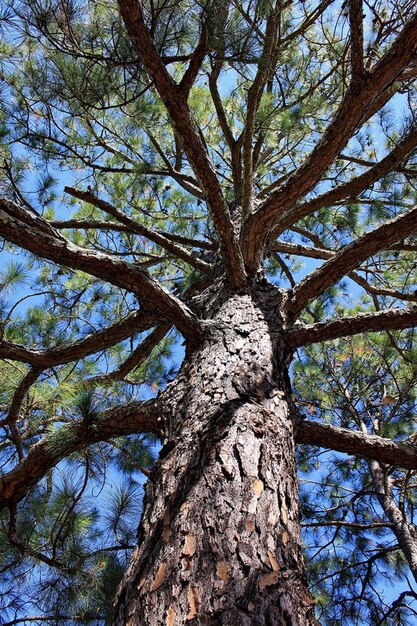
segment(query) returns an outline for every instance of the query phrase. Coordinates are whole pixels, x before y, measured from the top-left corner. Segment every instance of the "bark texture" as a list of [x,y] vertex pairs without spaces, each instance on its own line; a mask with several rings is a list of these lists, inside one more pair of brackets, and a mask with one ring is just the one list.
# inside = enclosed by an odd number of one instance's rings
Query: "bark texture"
[[167,440],[153,478],[148,482],[138,545],[118,593],[115,626],[202,624],[304,626],[315,624],[311,598],[307,590],[300,545],[294,441],[294,428],[282,336],[282,325],[278,311],[282,309],[282,293],[269,285],[264,285],[251,293],[229,296],[226,291],[215,291],[196,302],[205,318],[206,331],[204,343],[188,358],[179,376],[161,397]]

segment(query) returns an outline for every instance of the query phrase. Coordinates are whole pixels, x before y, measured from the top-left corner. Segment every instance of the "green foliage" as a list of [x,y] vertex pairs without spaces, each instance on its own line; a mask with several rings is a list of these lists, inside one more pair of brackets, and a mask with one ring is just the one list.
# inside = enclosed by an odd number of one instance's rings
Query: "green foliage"
[[[0,8],[0,195],[42,215],[74,245],[135,265],[180,299],[198,291],[204,277],[192,261],[196,256],[210,264],[218,259],[217,241],[209,211],[183,144],[124,28],[117,3],[92,0],[4,0]],[[179,82],[202,35],[206,38],[207,52],[188,99],[190,114],[232,211],[236,204],[236,155],[247,119],[249,90],[259,69],[268,20],[275,9],[280,11],[275,70],[268,75],[255,116],[252,145],[255,164],[253,187],[256,207],[282,186],[316,146],[348,88],[350,78],[348,4],[307,0],[276,4],[268,0],[233,3],[216,0],[165,2],[143,2],[145,19],[169,75]],[[110,624],[111,600],[134,544],[145,475],[152,467],[159,444],[154,437],[139,433],[80,449],[53,468],[17,507],[2,514],[0,536],[0,624],[41,613],[52,625]],[[322,625],[412,626],[416,594],[406,580],[410,570],[375,491],[369,462],[303,446],[299,451],[300,495],[308,570]],[[121,374],[124,365],[152,331],[145,327],[112,345],[41,371],[9,358],[0,362],[0,468],[6,474],[46,436],[57,453],[74,433],[73,425],[92,425],[102,409],[152,397],[174,378],[183,355],[180,336],[171,330],[145,359]],[[415,442],[416,370],[415,330],[346,338],[302,350],[292,370],[294,399],[303,417],[400,441]],[[5,340],[38,351],[69,347],[124,318],[139,307],[136,296],[84,272],[41,260],[4,242],[5,263],[0,272],[1,330]],[[342,247],[417,203],[416,154],[412,151],[397,168],[362,191],[306,216],[284,232],[263,265],[269,280],[280,287],[291,287]],[[306,307],[301,318],[306,323],[416,303],[416,237],[410,236],[404,244],[375,254]],[[415,95],[406,83],[394,101],[366,119],[305,202],[362,174],[383,158],[414,127]],[[413,2],[367,2],[364,16],[365,50],[371,64],[383,55],[413,9]],[[396,502],[409,522],[415,524],[415,474],[391,466],[382,469]],[[235,142],[228,140],[220,124],[209,79],[217,68],[223,113]],[[140,228],[150,229],[183,246],[190,257],[178,256],[149,236],[140,235]],[[112,212],[64,192],[65,185],[82,189],[112,205]],[[280,251],[278,243],[304,247],[304,251]],[[403,111],[407,106],[412,116],[404,122]],[[396,592],[384,589],[394,582]]]

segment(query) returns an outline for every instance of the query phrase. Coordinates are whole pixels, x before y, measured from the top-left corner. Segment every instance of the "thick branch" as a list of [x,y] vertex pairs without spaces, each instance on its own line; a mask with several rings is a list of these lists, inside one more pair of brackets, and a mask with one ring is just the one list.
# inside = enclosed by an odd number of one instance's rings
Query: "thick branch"
[[363,55],[363,5],[362,0],[350,0],[349,11],[349,15],[351,35],[351,52],[352,74],[353,81],[359,80],[362,78],[364,70]]
[[417,470],[417,446],[399,442],[373,435],[369,435],[332,425],[303,420],[298,427],[296,438],[297,443],[329,448],[333,450],[378,461],[382,463],[398,466],[404,468]]
[[255,120],[261,101],[265,85],[273,70],[275,59],[275,51],[277,40],[278,25],[280,20],[280,11],[275,7],[271,12],[268,18],[265,31],[264,46],[258,64],[258,69],[255,77],[248,91],[246,110],[246,117],[245,124],[242,136],[243,158],[243,217],[247,216],[252,211],[253,205],[254,155],[252,146],[255,127]]
[[288,178],[283,188],[274,192],[247,221],[243,239],[245,243],[244,254],[247,265],[252,268],[262,261],[263,248],[272,228],[279,223],[281,217],[285,211],[289,211],[294,204],[314,187],[354,133],[367,111],[379,94],[395,81],[416,53],[417,47],[417,13],[406,24],[400,34],[377,64],[371,69],[361,81],[353,81],[333,119],[315,148],[296,172]]
[[44,369],[83,358],[112,346],[139,332],[149,329],[157,323],[158,319],[155,315],[141,310],[128,315],[118,322],[91,334],[69,345],[45,350],[37,350],[13,343],[5,339],[0,339],[0,357],[22,362]]
[[89,250],[78,246],[66,239],[41,217],[6,199],[0,199],[0,235],[9,241],[35,254],[59,264],[83,271],[137,295],[145,305],[158,311],[162,317],[171,321],[187,339],[194,343],[199,338],[201,331],[200,326],[193,313],[179,300],[143,271],[134,265],[126,263],[103,253]]
[[205,194],[213,222],[220,244],[220,250],[225,263],[226,273],[230,283],[236,287],[243,287],[246,283],[245,271],[243,261],[234,230],[228,206],[223,195],[218,179],[210,161],[205,147],[201,138],[193,123],[187,101],[187,94],[174,82],[163,63],[154,45],[149,31],[146,25],[140,3],[135,0],[119,0],[120,9],[127,31],[147,70],[152,77],[156,88],[169,114],[175,130],[181,138],[184,149],[196,175],[200,182]]
[[102,412],[91,424],[86,425],[84,421],[79,421],[63,426],[58,430],[43,439],[32,447],[26,457],[12,470],[0,478],[0,508],[10,505],[19,501],[45,476],[48,471],[73,452],[83,449],[91,444],[107,440],[113,437],[138,433],[152,433],[161,437],[161,431],[157,411],[157,401],[152,400],[145,402],[135,402]]
[[302,218],[323,207],[330,206],[338,201],[357,196],[367,189],[375,182],[393,171],[397,170],[401,161],[417,146],[417,128],[414,127],[389,154],[367,171],[350,181],[332,189],[329,191],[309,201],[304,203],[285,213],[280,220],[278,225],[274,232],[275,237]]
[[286,339],[289,346],[293,349],[315,343],[372,331],[376,332],[390,330],[397,330],[417,326],[417,307],[405,309],[388,309],[372,313],[360,313],[355,316],[309,325],[304,325],[296,326],[289,330]]
[[309,302],[318,296],[365,260],[377,252],[406,237],[417,229],[417,206],[410,211],[386,223],[380,227],[367,233],[350,244],[299,283],[294,290],[288,306],[289,313],[294,316]]

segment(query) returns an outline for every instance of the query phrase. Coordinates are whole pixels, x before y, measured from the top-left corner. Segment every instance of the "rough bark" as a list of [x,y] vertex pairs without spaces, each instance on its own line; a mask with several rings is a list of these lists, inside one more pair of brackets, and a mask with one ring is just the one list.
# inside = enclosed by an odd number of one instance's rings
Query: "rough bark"
[[213,293],[212,301],[206,298],[198,303],[206,318],[206,340],[188,359],[176,381],[169,386],[161,399],[167,440],[152,479],[148,482],[138,545],[118,594],[114,624],[118,626],[202,624],[304,626],[315,624],[311,597],[308,593],[301,551],[297,498],[297,481],[294,452],[294,415],[291,405],[280,320],[276,312],[280,308],[282,293],[266,285],[251,294],[230,297]]

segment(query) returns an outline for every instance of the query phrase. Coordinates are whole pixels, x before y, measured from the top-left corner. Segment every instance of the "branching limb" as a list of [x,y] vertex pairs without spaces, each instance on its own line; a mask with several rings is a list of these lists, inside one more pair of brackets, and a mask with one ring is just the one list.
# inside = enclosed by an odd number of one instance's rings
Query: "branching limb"
[[[131,233],[134,232],[131,226],[126,226],[118,222],[110,221],[90,220],[71,219],[67,220],[53,220],[49,221],[50,225],[59,230],[64,229],[83,229],[88,230],[92,229],[103,230],[112,230]],[[214,243],[185,236],[180,235],[176,233],[158,231],[154,231],[158,234],[171,241],[195,248],[207,250],[214,250],[218,247]]]
[[417,206],[413,209],[384,224],[380,227],[363,235],[350,244],[299,283],[294,289],[288,305],[289,316],[296,316],[307,303],[318,296],[352,270],[358,267],[361,262],[394,243],[403,239],[412,233],[417,229]]
[[[375,457],[370,456],[369,467],[378,501],[387,517],[392,524],[392,530],[408,562],[415,581],[417,582],[417,544],[415,536],[415,527],[407,519],[396,503],[392,491],[392,484],[389,478],[386,474],[386,470],[381,465],[384,461]],[[395,464],[398,465],[398,460],[403,458],[401,452]],[[414,466],[409,469],[416,469]]]
[[373,313],[358,313],[357,315],[310,325],[303,325],[295,326],[288,331],[287,336],[288,345],[293,349],[315,343],[372,331],[376,332],[390,330],[397,330],[417,326],[417,307],[405,309],[387,309]]
[[387,464],[410,469],[417,469],[417,447],[410,444],[398,442],[385,438],[327,424],[302,420],[297,428],[296,439],[297,443],[318,446],[353,455],[375,460],[381,463]]
[[202,64],[207,52],[208,34],[206,25],[203,21],[199,42],[190,59],[189,65],[182,78],[179,87],[182,92],[188,96],[188,95],[198,76]]
[[115,345],[133,335],[148,329],[155,325],[159,320],[156,315],[141,310],[128,315],[118,322],[85,337],[69,345],[43,350],[37,350],[13,343],[5,339],[0,339],[0,358],[9,359],[26,363],[36,367],[44,369],[80,359]]
[[135,0],[119,0],[120,9],[128,33],[134,46],[139,53],[146,68],[154,81],[155,86],[169,114],[175,130],[181,139],[184,149],[205,194],[212,219],[220,244],[220,251],[225,262],[226,274],[231,284],[239,288],[246,284],[246,276],[242,257],[234,230],[228,206],[222,192],[218,179],[210,161],[204,144],[192,120],[187,101],[188,93],[184,93],[171,77],[166,68],[153,43],[151,35],[146,25],[140,3]]
[[264,246],[272,229],[278,224],[284,212],[289,211],[296,202],[314,187],[354,133],[367,110],[379,94],[395,81],[414,56],[417,49],[417,13],[405,25],[402,31],[381,59],[366,75],[361,81],[353,81],[333,119],[315,148],[295,173],[288,178],[282,189],[275,191],[247,221],[243,239],[245,243],[244,254],[248,268],[256,268],[261,261],[264,253]]
[[267,20],[265,32],[264,46],[259,61],[257,73],[249,89],[248,93],[246,109],[247,110],[245,124],[242,137],[243,159],[243,217],[247,216],[252,211],[254,184],[254,166],[253,139],[255,127],[255,118],[259,108],[265,85],[274,69],[274,65],[277,40],[278,28],[281,13],[276,5]]
[[139,367],[148,359],[152,352],[152,351],[166,335],[170,329],[170,325],[165,324],[157,327],[143,340],[120,366],[118,369],[107,374],[99,375],[85,382],[96,384],[110,383],[111,382],[124,379],[132,370]]
[[36,380],[40,374],[41,370],[37,368],[33,368],[28,371],[21,381],[14,393],[7,416],[0,424],[9,426],[11,433],[11,438],[16,448],[19,460],[23,459],[23,444],[17,423],[22,405],[26,395],[31,386]]
[[161,436],[161,429],[158,413],[158,403],[156,399],[145,402],[135,402],[101,412],[87,430],[84,421],[79,421],[63,426],[58,430],[49,435],[33,446],[26,457],[17,464],[14,469],[0,477],[0,508],[10,505],[19,501],[45,476],[47,472],[64,458],[76,451],[81,450],[91,444],[108,440],[113,437],[144,432]]
[[164,235],[148,228],[128,217],[111,204],[101,199],[91,192],[87,192],[67,186],[63,190],[72,196],[89,203],[115,218],[122,224],[130,228],[131,231],[149,239],[172,254],[185,261],[203,273],[211,274],[212,269],[210,265],[192,254],[180,245],[172,241]]
[[303,203],[291,210],[283,214],[276,229],[274,229],[274,238],[293,224],[297,222],[304,217],[321,208],[329,206],[339,201],[357,196],[367,189],[374,183],[391,172],[398,170],[399,164],[417,145],[417,128],[413,127],[412,129],[390,153],[367,171],[354,179],[335,188],[307,202]]
[[[270,247],[271,252],[283,253],[292,255],[327,260],[332,258],[338,253],[323,247],[304,246],[300,244],[295,244],[282,241],[278,241]],[[358,284],[368,293],[372,295],[377,295],[384,296],[407,302],[417,302],[417,294],[401,292],[397,289],[389,289],[382,287],[375,286],[371,284],[354,270],[348,274],[349,278]],[[407,250],[407,244],[400,244],[398,245],[390,246],[390,250],[396,249],[401,250]]]
[[171,294],[147,274],[135,266],[116,259],[109,255],[77,246],[65,238],[40,216],[6,199],[0,199],[0,235],[9,241],[35,254],[59,264],[83,271],[137,295],[144,304],[159,312],[161,316],[175,324],[182,334],[193,343],[197,341],[201,333],[200,325],[192,312],[177,298]]

